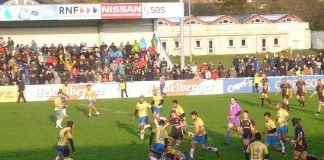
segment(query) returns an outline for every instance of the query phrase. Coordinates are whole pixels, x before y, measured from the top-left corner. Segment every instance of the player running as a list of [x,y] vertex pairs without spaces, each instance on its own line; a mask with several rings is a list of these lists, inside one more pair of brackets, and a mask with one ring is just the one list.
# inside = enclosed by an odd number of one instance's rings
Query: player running
[[242,141],[244,149],[245,151],[250,143],[251,143],[252,139],[254,136],[256,129],[255,125],[255,121],[249,117],[249,115],[248,111],[244,111],[243,114],[243,119],[241,120],[240,127],[240,134],[242,134]]
[[302,120],[298,118],[294,118],[290,121],[292,121],[292,124],[295,129],[295,136],[293,140],[291,140],[291,142],[295,147],[294,156],[294,160],[298,160],[300,156],[302,159],[303,160],[307,160],[308,153],[307,150],[307,143],[305,137],[304,131],[301,125],[300,124],[300,120]]
[[183,129],[181,129],[185,126],[187,126],[187,122],[182,118],[184,117],[179,117],[174,109],[173,111],[172,109],[171,114],[171,115],[169,119],[166,123],[165,128],[167,128],[171,123],[172,127],[171,133],[168,138],[170,143],[174,141],[175,141],[176,145],[175,143],[176,148],[179,148],[181,146],[183,139]]
[[231,136],[231,130],[235,125],[237,129],[237,131],[239,131],[240,125],[240,120],[241,108],[239,104],[237,103],[236,98],[233,97],[229,100],[231,101],[229,115],[227,118],[228,120],[228,125],[226,133],[226,139],[224,143],[225,145],[229,145]]
[[276,126],[272,119],[271,118],[271,114],[270,112],[266,112],[264,115],[265,121],[265,129],[263,133],[266,135],[265,143],[267,146],[267,147],[271,146],[275,151],[281,151],[284,157],[286,155],[285,150],[282,150],[280,146],[278,144],[278,138],[276,133],[277,131]]
[[54,103],[55,109],[54,109],[57,115],[56,126],[56,128],[63,128],[62,126],[62,122],[64,118],[64,116],[62,112],[62,109],[66,106],[63,102],[62,97],[64,97],[62,93],[63,92],[58,92],[58,96],[55,98]]
[[268,97],[269,83],[269,82],[267,77],[264,73],[261,81],[262,85],[261,101],[261,105],[263,108],[264,104],[264,100],[267,100],[270,105],[272,105],[272,103],[269,99]]
[[93,89],[92,89],[90,84],[87,85],[86,97],[87,97],[89,102],[88,107],[88,117],[91,118],[92,114],[91,112],[94,111],[96,114],[98,118],[100,114],[95,106],[96,96],[96,91]]
[[136,108],[134,112],[134,116],[133,114],[132,119],[133,121],[138,114],[138,125],[140,132],[140,139],[143,140],[144,140],[145,129],[149,127],[151,127],[151,125],[147,124],[148,122],[148,109],[151,109],[151,105],[144,100],[144,96],[142,95],[141,94],[139,101],[136,105]]
[[269,154],[267,146],[261,142],[261,137],[262,139],[261,133],[256,133],[255,136],[255,142],[254,142],[250,144],[249,145],[246,151],[246,160],[268,160],[269,158]]
[[285,151],[285,143],[287,139],[288,129],[288,121],[290,118],[289,113],[283,108],[283,104],[282,103],[278,103],[276,106],[277,110],[277,121],[278,125],[277,132],[277,136],[278,136],[281,147],[283,154]]
[[165,121],[161,120],[160,121],[156,120],[159,118],[153,119],[156,126],[154,137],[154,142],[150,151],[149,152],[149,159],[152,160],[159,160],[156,158],[159,158],[163,153],[165,149],[166,144],[168,136],[168,132],[167,131],[164,127],[165,125]]
[[[70,98],[69,97],[67,93],[68,88],[68,84],[66,80],[63,85],[60,89],[59,92],[62,92],[63,96],[62,97],[62,102],[66,104],[66,99]],[[67,114],[66,110],[66,106],[62,109],[62,113],[64,117],[69,117]]]
[[190,114],[193,121],[193,124],[195,129],[195,133],[192,140],[191,144],[190,153],[190,158],[192,159],[194,158],[194,154],[195,148],[197,144],[201,144],[204,151],[210,151],[215,152],[219,157],[219,148],[215,147],[209,147],[207,144],[207,135],[205,127],[203,120],[199,117],[197,112],[195,111],[191,112]]
[[318,105],[318,109],[315,115],[315,116],[319,116],[319,115],[324,104],[324,91],[323,93],[324,85],[322,84],[322,80],[320,79],[318,79],[317,84],[316,90],[314,91],[312,95],[310,95],[310,99],[311,98],[316,94],[317,91],[319,98]]
[[300,76],[295,84],[295,92],[297,101],[299,102],[301,107],[304,107],[305,103],[305,97],[304,97],[307,92],[306,89],[306,84],[304,80],[303,80],[301,76]]
[[152,106],[154,117],[158,117],[157,116],[161,118],[159,119],[166,121],[167,119],[168,118],[162,117],[161,116],[162,110],[162,106],[164,102],[164,99],[163,98],[159,93],[157,89],[153,89],[153,95],[151,104]]
[[[62,129],[59,134],[59,136],[57,146],[57,158],[56,156],[55,160],[64,160],[64,157],[66,157],[69,155],[69,144],[70,144],[72,151],[75,152],[74,143],[73,144],[72,134],[72,130],[75,126],[73,121],[68,121],[67,123],[67,127]],[[64,155],[65,153],[65,156]]]
[[278,92],[276,94],[277,96],[280,92],[280,90],[281,89],[283,101],[283,103],[285,107],[289,112],[289,103],[288,99],[290,98],[291,94],[291,87],[289,83],[288,83],[286,78],[283,78],[282,82],[280,86],[280,89],[278,89]]

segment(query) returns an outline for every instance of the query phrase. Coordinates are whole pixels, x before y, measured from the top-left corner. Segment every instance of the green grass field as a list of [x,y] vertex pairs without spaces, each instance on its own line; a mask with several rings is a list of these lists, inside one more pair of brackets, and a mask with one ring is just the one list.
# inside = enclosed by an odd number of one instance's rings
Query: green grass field
[[[71,158],[78,160],[145,160],[149,149],[148,142],[149,131],[146,132],[146,141],[140,141],[139,139],[136,120],[131,121],[131,115],[133,112],[137,99],[129,99],[125,100],[115,99],[98,100],[97,105],[101,110],[102,116],[99,118],[87,118],[87,101],[70,101],[68,109],[69,119],[75,121],[76,127],[74,131],[74,141],[76,148],[76,152],[72,154]],[[0,138],[1,142],[0,149],[0,160],[50,160],[55,158],[56,152],[55,147],[57,140],[59,130],[54,128],[56,115],[54,114],[52,102],[32,102],[28,103],[1,103],[0,121],[1,127]],[[164,106],[163,115],[168,115],[170,111],[172,99],[178,99],[187,114],[188,123],[193,124],[188,115],[191,111],[196,110],[200,115],[204,121],[207,127],[208,139],[208,144],[212,146],[217,146],[221,148],[222,154],[219,159],[228,160],[244,160],[244,155],[242,149],[241,140],[236,136],[236,132],[232,134],[232,140],[230,146],[224,146],[223,144],[227,122],[226,118],[228,109],[229,99],[232,95],[213,95],[207,96],[166,97],[166,103]],[[324,154],[323,150],[324,146],[324,114],[316,118],[313,113],[316,110],[317,98],[307,99],[305,108],[300,108],[294,98],[289,101],[292,106],[290,114],[294,117],[300,117],[305,131],[309,146],[309,152],[314,155],[324,158]],[[275,109],[267,107],[262,108],[258,106],[260,101],[259,99],[260,95],[254,94],[237,94],[238,101],[244,110],[249,110],[250,114],[256,121],[258,130],[262,131],[264,127],[263,113],[269,111],[275,116]],[[195,159],[200,160],[209,160],[216,159],[215,153],[203,153],[200,146],[196,150]],[[286,158],[282,158],[280,153],[270,151],[271,159],[292,159],[292,155],[293,147],[287,143],[288,155]],[[190,138],[186,136],[181,150],[188,153]],[[293,130],[290,124],[289,132],[289,136],[293,136]],[[275,97],[271,94],[271,98],[275,100],[280,100],[280,97]],[[145,100],[151,101],[150,97]],[[192,127],[188,128],[193,131]]]

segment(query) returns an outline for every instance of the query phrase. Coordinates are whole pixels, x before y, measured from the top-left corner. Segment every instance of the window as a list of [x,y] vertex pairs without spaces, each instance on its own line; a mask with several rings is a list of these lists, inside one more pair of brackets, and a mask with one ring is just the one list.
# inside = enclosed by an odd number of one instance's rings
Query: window
[[253,20],[252,23],[263,23],[265,22],[261,20],[257,18],[258,19]]
[[289,23],[294,21],[292,18],[288,18],[283,21],[284,22]]
[[179,41],[175,41],[175,48],[179,48]]
[[229,47],[233,47],[234,45],[234,41],[233,40],[229,40]]
[[196,47],[199,48],[201,47],[200,41],[198,39],[196,42]]
[[158,25],[164,25],[166,24],[162,21],[160,21],[159,20]]
[[226,19],[225,19],[222,21],[218,23],[223,24],[232,24],[234,23]]
[[274,45],[279,45],[279,43],[278,38],[275,38],[274,41]]
[[195,24],[193,25],[197,24],[201,24],[199,22],[192,20],[193,21],[186,23],[189,24]]
[[213,53],[213,41],[209,41],[209,45],[208,49],[209,53]]
[[247,40],[243,39],[241,41],[241,46],[246,46],[246,41]]

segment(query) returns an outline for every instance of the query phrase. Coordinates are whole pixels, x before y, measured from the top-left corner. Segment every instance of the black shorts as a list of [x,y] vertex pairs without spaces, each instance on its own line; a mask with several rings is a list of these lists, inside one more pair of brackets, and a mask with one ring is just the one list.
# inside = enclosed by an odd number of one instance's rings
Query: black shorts
[[307,151],[307,145],[303,146],[297,145],[296,144],[295,151],[301,152],[299,153],[304,153],[302,152]]
[[304,92],[300,91],[297,91],[297,95],[300,96],[304,96],[305,95]]
[[262,93],[264,94],[268,94],[268,90],[264,89],[262,89]]
[[251,140],[253,136],[252,133],[243,133],[242,138],[245,139],[250,139]]
[[171,132],[171,134],[169,136],[176,140],[178,140],[182,141],[183,139],[183,134],[178,132]]

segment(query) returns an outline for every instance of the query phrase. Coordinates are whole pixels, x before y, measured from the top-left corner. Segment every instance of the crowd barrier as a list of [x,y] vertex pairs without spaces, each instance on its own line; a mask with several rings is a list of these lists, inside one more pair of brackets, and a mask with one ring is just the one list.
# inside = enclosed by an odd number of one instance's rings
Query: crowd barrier
[[[164,92],[169,96],[205,95],[237,93],[252,93],[254,85],[253,78],[233,78],[228,79],[208,80],[172,80],[166,81]],[[27,101],[46,101],[53,100],[57,95],[58,91],[62,86],[62,84],[50,84],[46,85],[26,85],[25,96]],[[136,81],[136,82],[127,82],[127,90],[129,98],[135,98],[141,95],[148,97],[152,96],[152,90],[155,88],[159,89],[160,86],[159,81]],[[93,89],[95,89],[97,93],[97,99],[121,98],[121,93],[119,83],[115,82],[110,83],[95,83],[91,84]],[[70,100],[78,100],[85,99],[86,85],[88,84],[69,84],[67,92]],[[17,86],[2,86],[0,89],[0,102],[15,102],[17,99]],[[307,90],[314,90],[317,84],[317,79],[324,79],[324,75],[315,75],[313,76],[302,76],[306,83]],[[270,86],[269,91],[275,93],[278,89],[283,77],[268,77]],[[297,76],[293,76],[289,77],[286,77],[288,81],[293,87],[298,78]]]

